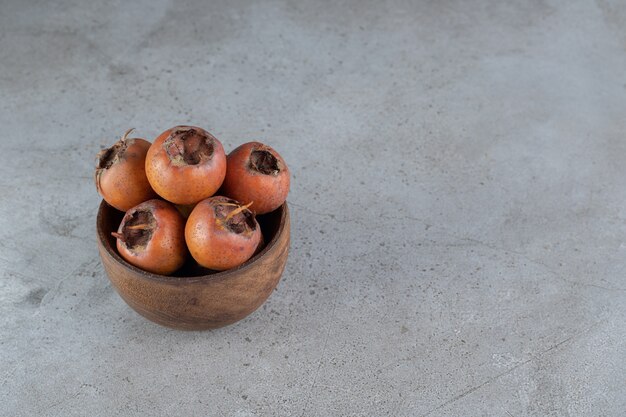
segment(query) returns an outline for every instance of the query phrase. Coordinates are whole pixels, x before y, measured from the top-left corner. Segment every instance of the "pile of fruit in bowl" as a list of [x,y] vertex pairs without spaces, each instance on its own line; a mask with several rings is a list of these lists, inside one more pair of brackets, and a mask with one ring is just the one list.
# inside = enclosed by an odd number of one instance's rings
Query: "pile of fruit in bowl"
[[[190,328],[211,328],[236,321],[255,309],[265,300],[279,279],[287,257],[289,234],[289,222],[286,200],[290,185],[290,173],[286,163],[276,150],[260,142],[249,142],[239,146],[227,155],[220,141],[204,129],[192,126],[177,126],[163,132],[151,143],[144,139],[129,137],[131,130],[112,146],[101,151],[97,157],[95,180],[97,190],[104,200],[100,209],[98,223],[100,251],[107,274],[122,297],[141,314],[153,320],[171,327]],[[242,285],[221,285],[226,278],[235,279],[239,272],[250,275],[249,289],[254,293],[255,280],[263,284],[263,271],[273,271],[271,279],[260,287],[263,294],[247,294],[248,305],[230,306],[235,313],[230,315],[221,307],[216,309],[217,286],[204,302],[197,296],[206,293],[206,288],[219,282],[224,297],[247,292]],[[170,298],[161,291],[150,294],[150,280],[175,292],[186,291]],[[272,256],[270,248],[277,243],[284,248]],[[260,268],[255,278],[254,264],[257,260]],[[193,307],[180,308],[177,304],[183,302]]]

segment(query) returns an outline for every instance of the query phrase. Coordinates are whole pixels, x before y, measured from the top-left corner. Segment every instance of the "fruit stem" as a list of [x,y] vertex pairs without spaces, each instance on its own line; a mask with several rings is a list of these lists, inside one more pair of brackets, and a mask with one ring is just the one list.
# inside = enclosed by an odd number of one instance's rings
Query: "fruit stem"
[[224,220],[226,222],[227,222],[233,217],[239,213],[247,209],[254,203],[252,202],[251,202],[246,205],[242,206],[240,206],[236,209],[232,211],[228,214]]
[[125,242],[125,239],[123,235],[119,233],[115,232],[111,232],[111,235],[123,242]]
[[136,129],[134,128],[130,128],[132,129],[127,130],[121,139],[122,142],[125,142],[129,134],[134,130]]

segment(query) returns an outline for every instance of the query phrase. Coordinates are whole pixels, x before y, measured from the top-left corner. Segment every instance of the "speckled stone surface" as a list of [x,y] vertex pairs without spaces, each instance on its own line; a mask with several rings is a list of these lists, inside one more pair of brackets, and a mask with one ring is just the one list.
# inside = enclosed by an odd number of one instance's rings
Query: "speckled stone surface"
[[[626,409],[626,7],[623,1],[359,1],[321,2],[167,1],[106,2],[1,0],[0,6],[0,403],[1,416],[388,416],[623,416]],[[114,292],[101,267],[95,240],[95,214],[100,201],[92,181],[94,156],[131,127],[148,139],[181,122],[203,126],[220,139],[228,151],[246,140],[263,140],[281,152],[292,170],[292,247],[281,284],[263,307],[238,324],[212,332],[183,332],[164,329],[138,316]]]

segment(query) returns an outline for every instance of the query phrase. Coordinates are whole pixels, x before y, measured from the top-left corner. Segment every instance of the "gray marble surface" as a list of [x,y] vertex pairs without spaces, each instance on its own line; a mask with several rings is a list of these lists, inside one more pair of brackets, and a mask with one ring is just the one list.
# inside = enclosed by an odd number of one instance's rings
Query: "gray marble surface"
[[[626,408],[626,6],[622,0],[574,1],[351,1],[331,2],[157,1],[105,2],[4,0],[0,4],[0,415],[5,416],[490,416],[623,416]],[[229,151],[243,141],[262,140],[280,150],[294,172],[290,200],[293,218],[291,255],[280,286],[261,309],[236,325],[211,332],[178,332],[153,325],[129,309],[109,285],[97,254],[94,229],[98,198],[91,178],[95,154],[131,127],[150,140],[163,130],[181,122],[199,125],[214,133]]]

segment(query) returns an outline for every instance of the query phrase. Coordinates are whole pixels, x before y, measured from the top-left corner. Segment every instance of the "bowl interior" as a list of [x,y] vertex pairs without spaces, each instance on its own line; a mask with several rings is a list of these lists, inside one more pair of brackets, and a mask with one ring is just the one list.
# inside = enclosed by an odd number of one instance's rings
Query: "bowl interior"
[[168,279],[172,277],[195,279],[202,277],[216,278],[250,266],[258,259],[262,257],[275,243],[284,226],[288,209],[286,203],[273,212],[262,215],[256,217],[261,229],[265,245],[250,259],[238,267],[224,271],[216,271],[200,267],[190,255],[184,266],[171,275],[167,276],[149,273],[126,262],[118,253],[116,247],[116,240],[110,233],[116,231],[125,213],[111,207],[103,199],[98,210],[97,223],[97,230],[98,238],[107,252],[119,263],[130,269],[157,280]]

